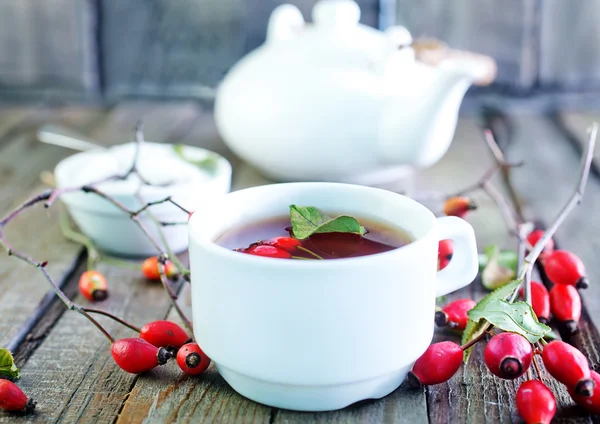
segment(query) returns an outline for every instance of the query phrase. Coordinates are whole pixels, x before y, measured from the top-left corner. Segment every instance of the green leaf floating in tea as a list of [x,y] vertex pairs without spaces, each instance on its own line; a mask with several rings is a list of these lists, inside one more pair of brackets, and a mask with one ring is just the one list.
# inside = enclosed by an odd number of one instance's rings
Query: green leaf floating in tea
[[4,378],[10,380],[16,380],[20,378],[20,374],[19,370],[16,366],[12,355],[10,351],[4,348],[0,348],[0,378]]
[[361,235],[365,235],[365,228],[361,226],[355,218],[349,216],[343,215],[335,217],[331,217],[322,211],[315,207],[290,205],[290,220],[294,237],[301,240],[309,237],[314,234],[323,233],[332,233],[336,232],[343,233],[352,233]]

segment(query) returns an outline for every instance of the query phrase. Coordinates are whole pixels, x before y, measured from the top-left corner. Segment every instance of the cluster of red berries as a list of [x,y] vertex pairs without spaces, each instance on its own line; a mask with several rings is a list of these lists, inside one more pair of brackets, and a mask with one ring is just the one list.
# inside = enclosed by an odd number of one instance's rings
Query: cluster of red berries
[[[503,332],[493,336],[486,345],[484,352],[484,362],[491,373],[503,379],[512,380],[523,376],[529,368],[535,355],[541,355],[545,368],[556,380],[565,385],[573,400],[579,405],[594,413],[600,413],[600,375],[590,370],[588,362],[584,355],[574,347],[564,342],[556,340],[549,343],[541,349],[534,349],[527,339],[517,333]],[[409,382],[420,385],[431,385],[443,383],[451,378],[459,369],[463,360],[463,348],[454,342],[445,341],[430,345],[426,352],[416,361],[409,376]],[[549,423],[556,412],[556,400],[550,389],[541,380],[527,380],[520,385],[516,398],[517,410],[526,423]]]
[[178,364],[182,371],[190,375],[197,375],[206,370],[210,364],[210,360],[195,342],[194,344],[187,333],[177,324],[169,321],[159,320],[144,325],[141,329],[139,337],[121,339],[114,342],[111,347],[111,351],[113,358],[119,367],[127,372],[136,374],[149,371],[157,366],[165,364],[168,360],[175,356]]
[[[138,337],[120,339],[113,342],[111,348],[111,354],[116,364],[124,371],[135,374],[147,372],[160,365],[164,365],[170,359],[175,357],[178,365],[183,372],[188,375],[199,375],[209,367],[211,360],[202,350],[197,343],[192,342],[189,336],[180,326],[173,322],[162,320],[158,320],[147,324],[142,327]],[[35,404],[17,385],[7,380],[0,379],[0,409],[10,412],[29,413],[34,410]]]
[[[539,258],[540,263],[549,281],[553,283],[549,291],[541,282],[531,281],[531,295],[532,307],[537,316],[539,321],[545,323],[549,322],[551,313],[558,325],[568,334],[572,334],[577,331],[582,305],[580,296],[577,289],[585,289],[589,285],[584,266],[580,258],[573,253],[565,250],[554,250],[554,242],[550,238]],[[543,230],[535,230],[527,236],[528,248],[532,248],[543,235]]]
[[301,241],[292,237],[281,236],[272,238],[272,239],[260,241],[252,244],[246,248],[238,249],[236,250],[240,252],[252,255],[265,257],[276,258],[291,259],[295,250],[301,245]]

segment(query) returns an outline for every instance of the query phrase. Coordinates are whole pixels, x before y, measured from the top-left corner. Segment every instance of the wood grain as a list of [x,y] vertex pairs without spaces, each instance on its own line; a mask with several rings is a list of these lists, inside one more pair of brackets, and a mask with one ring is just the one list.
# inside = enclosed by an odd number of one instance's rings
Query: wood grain
[[[119,410],[124,397],[128,392],[134,377],[115,369],[105,369],[105,362],[114,367],[107,345],[100,334],[86,321],[76,313],[67,313],[62,316],[40,348],[36,350],[22,369],[23,378],[21,384],[30,394],[40,400],[39,406],[44,420],[72,422],[83,417],[90,422],[102,422],[113,419]],[[148,126],[147,133],[150,137],[160,140],[170,139],[192,124],[195,115],[184,105],[161,108],[154,105],[137,105],[131,107],[123,106],[105,116],[102,122],[90,128],[75,128],[102,143],[121,142],[130,131],[140,114],[152,118],[152,124]],[[104,267],[100,270],[105,273],[111,285],[111,296],[105,303],[107,309],[138,324],[165,316],[170,305],[160,286],[140,280],[138,272]],[[26,214],[20,220],[30,218],[7,235],[19,236],[24,248],[33,251],[32,240],[36,240],[45,253],[54,255],[49,263],[74,262],[81,248],[62,239],[55,219],[50,221]],[[10,316],[17,320],[28,315],[46,289],[47,283],[34,279],[33,274],[38,270],[28,267],[18,275],[33,280],[29,286],[14,284],[5,296],[15,310]],[[52,327],[51,321],[45,321],[31,333],[31,338],[43,337],[43,326]],[[55,156],[48,154],[47,162],[35,162],[40,170],[43,164],[54,165]],[[19,323],[3,319],[1,324],[17,328]],[[55,267],[50,272],[58,279],[64,271]],[[2,261],[15,267],[15,259],[2,256]],[[17,309],[25,303],[20,298],[32,303],[32,308]],[[63,156],[70,153],[65,149],[49,146],[42,147],[62,151]],[[66,286],[76,287],[77,273]],[[47,236],[38,230],[40,226],[53,233]],[[47,319],[57,318],[60,314],[52,310]],[[8,279],[2,278],[3,283],[18,279],[11,274]],[[0,422],[10,422],[10,417],[0,416]],[[77,391],[81,383],[88,391]],[[25,348],[29,353],[31,343],[27,342]],[[106,133],[107,138],[95,137]],[[114,334],[125,334],[122,329]],[[40,294],[36,300],[36,289]],[[56,249],[57,242],[62,248]],[[162,115],[164,122],[159,121]],[[111,324],[110,329],[116,328]]]
[[[35,131],[42,118],[48,119],[51,113],[46,110],[33,115],[27,124],[21,123],[19,129],[6,138],[0,148],[0,174],[4,176],[0,181],[0,214],[4,215],[8,210],[30,197],[34,193],[42,191],[42,187],[39,182],[39,175],[42,170],[52,169],[56,162],[69,153],[63,150],[39,143],[35,138]],[[79,247],[63,240],[58,227],[56,210],[45,211],[41,206],[28,210],[5,228],[6,236],[13,244],[15,248],[23,250],[42,260],[49,260],[48,270],[51,274],[59,277],[70,270],[80,251]],[[28,265],[8,256],[3,251],[0,255],[0,309],[4,318],[0,321],[0,345],[6,345],[37,306],[49,287],[39,271]],[[96,118],[96,112],[92,110],[83,111],[67,108],[53,113],[54,122],[66,123],[82,130]]]

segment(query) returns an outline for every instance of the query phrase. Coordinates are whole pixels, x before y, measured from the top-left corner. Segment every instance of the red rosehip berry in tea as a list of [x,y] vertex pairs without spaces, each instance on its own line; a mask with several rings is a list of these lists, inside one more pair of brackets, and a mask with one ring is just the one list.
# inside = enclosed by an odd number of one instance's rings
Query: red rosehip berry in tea
[[595,383],[591,376],[588,362],[584,355],[577,349],[571,345],[562,341],[554,340],[545,346],[542,353],[542,358],[547,371],[557,380],[573,390],[578,395],[588,397],[592,395],[594,391]]
[[111,353],[113,358],[119,367],[127,372],[135,374],[142,373],[150,370],[159,365],[163,365],[173,356],[171,352],[161,346],[159,348],[140,338],[124,338],[114,342],[111,347]]
[[[545,286],[541,283],[536,281],[531,281],[531,305],[533,310],[537,317],[539,322],[546,324],[549,322],[550,316],[550,299],[548,291]],[[524,288],[522,287],[519,292],[522,299],[524,299]]]
[[[527,249],[530,251],[544,235],[544,230],[537,229],[530,232],[526,239],[527,243]],[[554,242],[551,237],[546,243],[539,258],[544,258],[546,255],[554,250]]]
[[297,250],[297,247],[301,245],[301,241],[292,237],[287,237],[284,236],[280,237],[276,237],[269,240],[264,243],[267,245],[273,246],[291,253]]
[[527,424],[550,424],[556,412],[556,402],[555,397],[551,390],[539,380],[529,380],[522,383],[517,392],[516,401],[517,409],[519,414]]
[[209,366],[211,361],[196,343],[188,343],[180,348],[177,354],[177,363],[184,373],[191,375],[197,375],[205,371]]
[[435,322],[438,327],[448,327],[453,329],[462,330],[466,327],[468,320],[467,312],[475,306],[476,302],[471,299],[459,299],[444,306],[441,311],[437,311],[435,315]]
[[[158,257],[150,257],[145,260],[142,264],[142,272],[147,279],[152,280],[160,280],[159,259]],[[171,278],[175,277],[178,273],[176,267],[172,262],[167,260],[164,265],[165,274],[167,278]]]
[[[576,404],[584,408],[588,411],[594,414],[600,414],[600,389],[594,389],[593,395],[588,397],[577,395],[572,388],[568,388],[569,393]],[[596,387],[600,387],[600,376],[597,372],[592,370],[591,372],[591,377],[594,382]]]
[[438,258],[442,258],[451,259],[452,255],[453,255],[454,247],[453,241],[450,239],[443,239],[445,240],[440,240],[438,246]]
[[5,379],[0,379],[0,409],[9,412],[28,414],[33,412],[37,403],[28,398],[26,394],[14,383]]
[[431,344],[423,355],[414,364],[412,370],[409,374],[409,380],[414,385],[431,385],[443,383],[451,378],[458,370],[462,364],[463,356],[463,352],[461,346],[453,342],[447,341]]
[[151,344],[156,347],[173,348],[178,349],[186,343],[191,341],[189,335],[177,324],[173,322],[164,320],[158,320],[146,324],[141,328],[140,337]]
[[292,256],[291,253],[283,249],[274,246],[264,245],[255,245],[244,250],[243,252],[249,254],[257,256],[273,258],[291,259]]
[[490,372],[499,377],[505,379],[514,379],[523,375],[530,366],[532,358],[532,347],[528,340],[516,333],[505,332],[496,335],[488,342],[484,351],[484,360]]
[[79,283],[79,291],[85,298],[91,301],[100,301],[105,300],[108,296],[108,286],[105,277],[99,271],[86,271],[80,276]]
[[574,286],[557,284],[551,288],[549,295],[551,310],[554,317],[564,328],[568,333],[572,334],[576,332],[581,314],[582,305],[580,296]]
[[461,196],[453,197],[446,200],[444,204],[444,214],[448,216],[456,216],[462,218],[466,216],[468,212],[477,209],[477,205],[473,201],[467,197]]
[[555,284],[572,285],[579,289],[584,289],[588,287],[589,283],[586,274],[584,264],[578,256],[571,252],[563,250],[557,250],[547,255],[544,261],[544,270],[548,278]]

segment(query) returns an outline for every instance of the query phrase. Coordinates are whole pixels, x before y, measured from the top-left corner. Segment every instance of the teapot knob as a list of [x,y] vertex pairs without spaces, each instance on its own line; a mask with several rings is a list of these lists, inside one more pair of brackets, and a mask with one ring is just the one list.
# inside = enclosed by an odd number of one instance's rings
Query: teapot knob
[[314,5],[312,12],[312,18],[314,23],[321,26],[334,27],[345,26],[347,27],[357,25],[360,18],[360,9],[357,3],[352,0],[320,0]]
[[396,26],[392,26],[386,29],[384,32],[386,36],[391,42],[396,47],[406,47],[411,45],[413,40],[411,35],[407,28],[397,25]]
[[304,26],[305,24],[301,11],[295,6],[291,4],[283,4],[276,7],[271,14],[269,18],[267,30],[267,41],[281,41],[294,39]]

